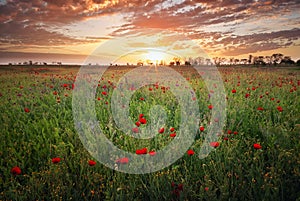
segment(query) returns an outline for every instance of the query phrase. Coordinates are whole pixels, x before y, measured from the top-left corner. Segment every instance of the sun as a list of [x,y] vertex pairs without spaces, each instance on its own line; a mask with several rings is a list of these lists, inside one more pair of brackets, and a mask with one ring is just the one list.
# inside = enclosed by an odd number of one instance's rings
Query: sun
[[160,61],[165,59],[165,57],[163,53],[162,52],[150,51],[149,51],[146,56],[146,59],[148,59],[152,61],[153,62],[155,62]]
[[112,63],[117,63],[125,65],[131,63],[137,63],[137,65],[143,64],[146,65],[165,65],[171,61],[173,60],[175,54],[171,52],[168,52],[162,49],[146,48],[142,48],[140,49],[136,49],[125,54],[121,56],[116,60]]

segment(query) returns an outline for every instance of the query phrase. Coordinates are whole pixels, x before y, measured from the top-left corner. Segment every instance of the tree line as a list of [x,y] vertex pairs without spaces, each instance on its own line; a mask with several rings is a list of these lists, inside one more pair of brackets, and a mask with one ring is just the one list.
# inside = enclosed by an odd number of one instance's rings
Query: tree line
[[286,56],[280,53],[276,53],[269,56],[257,56],[249,55],[249,57],[248,58],[240,59],[232,57],[231,58],[219,57],[215,57],[211,59],[202,57],[198,57],[192,58],[193,57],[185,58],[184,57],[183,61],[178,57],[174,57],[173,60],[168,64],[172,66],[175,65],[218,65],[216,66],[225,65],[275,65],[273,66],[280,65],[296,65],[300,66],[300,59],[295,62],[295,61],[291,59],[291,56]]

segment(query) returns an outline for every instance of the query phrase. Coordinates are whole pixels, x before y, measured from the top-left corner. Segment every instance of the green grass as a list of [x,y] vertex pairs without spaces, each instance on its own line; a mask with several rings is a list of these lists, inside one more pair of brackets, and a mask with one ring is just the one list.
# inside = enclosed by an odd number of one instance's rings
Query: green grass
[[[204,82],[193,69],[186,67],[173,67],[183,76],[188,79],[197,96],[201,122],[198,123],[206,128],[203,132],[197,131],[195,141],[190,148],[196,152],[191,157],[186,154],[172,165],[154,173],[136,175],[122,173],[107,167],[98,162],[95,166],[89,166],[88,160],[95,160],[84,147],[74,126],[72,107],[72,86],[79,68],[70,66],[54,67],[21,66],[17,67],[0,67],[0,138],[0,200],[200,200],[300,200],[300,136],[299,71],[292,68],[247,68],[223,67],[219,68],[227,94],[226,122],[218,141],[221,144],[204,159],[199,159],[197,154],[209,127],[211,112],[208,108],[209,102],[207,89]],[[173,127],[178,131],[180,123],[180,108],[174,96],[170,91],[152,86],[147,86],[136,90],[130,101],[130,118],[135,124],[140,113],[144,114],[148,124],[152,123],[150,111],[152,106],[160,104],[166,111],[165,133],[148,140],[135,139],[123,133],[121,129],[116,127],[110,108],[110,98],[113,91],[113,87],[124,74],[133,68],[123,67],[112,67],[103,75],[104,79],[99,81],[95,101],[97,118],[104,133],[117,147],[135,153],[136,149],[146,147],[150,150],[161,150],[172,141],[169,128]],[[10,171],[13,166],[21,167],[21,175],[13,175]],[[62,162],[55,164],[50,160],[55,157],[60,157]],[[260,143],[263,149],[253,149],[253,143]],[[103,85],[107,85],[107,95],[101,94]],[[229,130],[239,132],[236,134],[227,134]],[[183,190],[178,190],[178,184],[183,184]],[[277,110],[278,106],[283,108],[282,113]],[[28,108],[31,112],[25,112],[23,108]],[[262,106],[263,111],[256,110]],[[236,89],[236,93],[232,93],[232,89]],[[245,99],[246,93],[251,95]],[[149,92],[149,87],[154,89]]]

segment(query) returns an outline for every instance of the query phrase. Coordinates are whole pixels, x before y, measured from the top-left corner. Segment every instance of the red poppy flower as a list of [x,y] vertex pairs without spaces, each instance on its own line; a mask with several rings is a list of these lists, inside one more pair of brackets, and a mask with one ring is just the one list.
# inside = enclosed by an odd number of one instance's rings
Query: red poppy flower
[[139,127],[141,123],[138,121],[134,123],[136,124],[135,125],[138,127]]
[[116,160],[116,163],[121,164],[127,164],[129,161],[130,160],[126,157],[122,158],[120,158]]
[[210,110],[214,108],[212,107],[214,106],[210,105],[208,107]]
[[187,151],[187,154],[190,156],[194,155],[196,153],[194,151],[190,149],[190,150]]
[[64,89],[65,88],[68,87],[68,84],[63,84]]
[[224,137],[223,140],[228,141],[230,139],[228,137]]
[[175,189],[171,192],[178,197],[180,196],[180,191],[177,189]]
[[183,191],[183,184],[178,184],[177,189],[181,191]]
[[159,129],[159,133],[162,133],[160,134],[164,133],[164,127],[163,127]]
[[261,149],[262,147],[260,144],[256,143],[254,144],[253,145],[254,149]]
[[232,89],[232,93],[236,93],[236,89]]
[[16,166],[11,169],[11,173],[14,175],[20,175],[21,174],[21,170],[20,167]]
[[176,195],[178,198],[180,195],[181,191],[183,191],[183,184],[177,184],[174,182],[172,182],[171,185],[173,188],[172,194]]
[[249,93],[246,93],[245,98],[247,98],[251,95]]
[[144,118],[140,118],[140,120],[139,120],[141,124],[146,124],[147,122],[148,121]]
[[176,133],[172,133],[171,132],[170,137],[176,137]]
[[59,157],[54,157],[56,158],[52,158],[52,163],[55,164],[59,163],[61,160]]
[[156,155],[156,152],[152,150],[152,151],[149,152],[149,155],[152,156]]
[[209,187],[205,187],[204,190],[207,191],[209,190]]
[[136,127],[134,128],[132,128],[133,133],[138,133],[139,131],[140,130]]
[[147,154],[148,151],[147,148],[141,148],[143,149],[138,149],[136,150],[136,154],[140,155],[143,154]]
[[170,130],[170,132],[174,132],[175,128],[171,127]]
[[146,100],[142,97],[139,99],[142,101]]
[[173,187],[175,187],[176,184],[174,183],[176,182],[172,182],[171,185]]
[[107,95],[107,93],[108,92],[104,91],[103,90],[102,95]]
[[211,142],[210,145],[211,146],[215,148],[216,148],[221,144],[218,142]]
[[200,128],[200,131],[204,131],[205,127],[204,129],[204,126],[200,126],[199,130]]
[[55,91],[54,90],[53,95],[57,95],[58,93],[59,92]]
[[232,132],[233,131],[229,130],[228,129],[227,134],[231,134]]
[[139,119],[143,118],[144,116],[144,114],[139,114]]
[[284,109],[280,106],[278,106],[277,109],[279,112],[282,112],[283,110]]
[[94,160],[89,160],[88,162],[89,166],[93,166],[97,164],[96,163]]
[[27,113],[31,112],[30,111],[30,109],[28,108],[24,108],[24,111]]
[[265,109],[261,107],[258,107],[257,110],[262,111]]
[[235,130],[233,134],[236,135],[239,133],[236,131]]

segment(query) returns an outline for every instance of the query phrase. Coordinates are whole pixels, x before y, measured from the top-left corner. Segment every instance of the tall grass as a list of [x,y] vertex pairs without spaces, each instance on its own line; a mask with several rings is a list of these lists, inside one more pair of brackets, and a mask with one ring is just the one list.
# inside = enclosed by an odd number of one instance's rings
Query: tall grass
[[[196,92],[200,113],[199,126],[204,126],[204,131],[197,130],[195,141],[190,148],[196,153],[190,156],[186,154],[172,165],[154,173],[135,175],[122,173],[107,167],[98,162],[95,166],[90,166],[87,161],[95,160],[83,146],[74,125],[72,113],[72,86],[79,68],[74,67],[44,68],[27,66],[29,67],[0,68],[0,114],[0,157],[0,200],[200,200],[296,200],[300,198],[300,136],[299,72],[294,69],[285,69],[233,68],[235,67],[219,68],[227,92],[226,124],[219,136],[219,146],[204,159],[199,159],[197,155],[211,121],[211,110],[207,109],[210,102],[208,97],[209,93],[201,77],[188,67],[173,67],[187,79]],[[145,147],[149,150],[160,151],[173,139],[170,135],[169,127],[179,129],[180,117],[180,108],[171,92],[158,86],[146,86],[136,90],[130,102],[130,118],[134,122],[138,121],[139,114],[144,114],[148,125],[152,121],[150,113],[151,106],[161,104],[167,115],[164,134],[160,134],[155,130],[157,134],[152,140],[138,140],[124,134],[121,129],[116,127],[110,107],[110,100],[115,84],[131,68],[121,67],[112,67],[105,73],[104,78],[100,80],[95,98],[96,111],[100,126],[106,135],[117,147],[134,153],[138,149]],[[21,174],[12,174],[11,169],[16,166],[20,167]],[[51,161],[54,157],[62,158],[58,164]],[[257,143],[261,145],[261,149],[256,149],[252,146]],[[278,106],[283,108],[279,112]],[[257,110],[260,106],[264,110]],[[106,95],[101,94],[106,91]],[[235,89],[236,93],[231,92]]]

